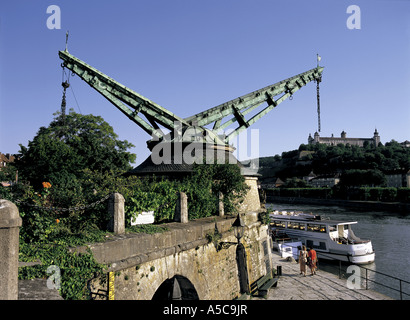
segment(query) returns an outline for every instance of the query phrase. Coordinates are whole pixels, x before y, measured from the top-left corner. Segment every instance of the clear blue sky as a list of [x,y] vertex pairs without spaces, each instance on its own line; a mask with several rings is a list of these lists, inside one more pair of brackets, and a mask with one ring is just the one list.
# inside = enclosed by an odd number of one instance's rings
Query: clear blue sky
[[[20,143],[26,146],[41,126],[47,126],[52,121],[54,112],[60,110],[62,91],[61,83],[62,73],[58,51],[65,48],[65,32],[70,31],[68,47],[69,52],[120,82],[180,116],[186,117],[232,99],[315,67],[317,52],[322,58],[320,64],[325,67],[321,89],[321,136],[339,135],[343,129],[349,137],[371,137],[376,127],[384,144],[394,139],[400,142],[410,138],[410,1],[404,0],[343,1],[317,0],[284,1],[266,0],[173,0],[101,1],[18,0],[0,2],[0,151],[4,153],[18,153]],[[269,156],[295,149],[317,130],[316,88],[314,83],[310,83],[295,94],[292,101],[287,100],[250,128],[259,130],[259,156]],[[77,112],[102,116],[114,129],[121,139],[131,141],[136,147],[131,151],[137,154],[137,165],[150,155],[145,143],[150,137],[78,77],[73,77],[67,96],[67,109],[72,108]],[[58,5],[61,10],[61,29],[48,29],[46,23],[49,16],[46,11],[49,5]],[[353,4],[360,6],[361,29],[349,29],[345,23],[351,14],[346,13],[347,7]]]

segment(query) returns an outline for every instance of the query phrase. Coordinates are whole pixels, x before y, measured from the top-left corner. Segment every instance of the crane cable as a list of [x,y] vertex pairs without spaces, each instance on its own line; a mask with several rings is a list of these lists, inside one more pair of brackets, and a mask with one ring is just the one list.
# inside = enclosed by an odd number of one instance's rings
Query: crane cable
[[321,81],[321,77],[320,77],[316,80],[317,84],[317,105],[318,121],[318,132],[322,131],[321,130],[320,113],[320,97],[319,84]]
[[64,73],[65,75],[64,65],[63,67],[62,84],[61,84],[63,88],[63,93],[61,107],[61,115],[62,125],[65,126],[66,107],[66,90],[69,86],[70,87],[69,81],[69,77],[68,75],[67,80],[64,80]]
[[[61,106],[61,110],[62,116],[63,125],[65,125],[66,104],[66,88],[70,88],[80,114],[82,114],[82,112],[76,97],[73,87],[70,82],[70,75],[74,77],[74,73],[69,72],[67,73],[63,64],[61,64],[62,70],[63,68],[62,75],[62,80],[63,94]],[[65,81],[65,77],[66,75],[66,79]]]

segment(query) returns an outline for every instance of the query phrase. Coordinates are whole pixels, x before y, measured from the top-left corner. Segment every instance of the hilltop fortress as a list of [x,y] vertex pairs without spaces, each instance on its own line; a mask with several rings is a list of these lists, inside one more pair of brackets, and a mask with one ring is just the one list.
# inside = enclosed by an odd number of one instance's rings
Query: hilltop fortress
[[376,128],[374,134],[372,138],[346,138],[346,132],[343,130],[340,137],[333,137],[333,133],[331,137],[320,137],[319,133],[315,132],[313,139],[310,133],[308,139],[308,144],[317,144],[336,145],[340,144],[347,145],[347,144],[352,145],[356,145],[362,147],[364,146],[365,142],[372,144],[377,147],[380,142],[380,136]]

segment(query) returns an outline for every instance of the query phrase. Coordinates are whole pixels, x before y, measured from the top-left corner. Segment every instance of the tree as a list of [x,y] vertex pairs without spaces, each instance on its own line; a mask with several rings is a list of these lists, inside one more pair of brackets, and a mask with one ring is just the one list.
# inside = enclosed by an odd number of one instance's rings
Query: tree
[[223,195],[223,201],[226,213],[232,213],[236,211],[238,205],[246,194],[249,188],[246,184],[244,178],[241,174],[240,168],[235,164],[218,164],[195,164],[193,174],[184,180],[181,190],[185,191],[190,199],[189,206],[190,218],[194,216],[196,217],[209,216],[215,213],[218,209],[217,205],[220,191]]
[[377,170],[365,170],[351,169],[353,170],[348,170],[341,175],[341,179],[340,184],[347,186],[362,186],[366,185],[371,186],[382,185],[385,181],[385,176],[381,171]]
[[130,163],[135,161],[136,155],[126,151],[134,145],[126,141],[118,140],[118,136],[114,132],[112,127],[100,116],[88,115],[82,115],[70,110],[63,124],[61,115],[57,112],[54,119],[47,128],[42,126],[35,137],[28,143],[28,147],[20,145],[20,158],[16,163],[20,177],[39,187],[41,182],[48,181],[55,185],[66,184],[81,177],[85,169],[101,172],[111,171],[121,173],[131,169]]

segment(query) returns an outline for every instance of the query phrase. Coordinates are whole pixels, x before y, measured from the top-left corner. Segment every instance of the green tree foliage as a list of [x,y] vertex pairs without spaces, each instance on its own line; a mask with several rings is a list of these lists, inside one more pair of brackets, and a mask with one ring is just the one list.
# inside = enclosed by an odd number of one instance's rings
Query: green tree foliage
[[[23,222],[20,232],[20,261],[40,260],[43,264],[33,267],[26,267],[19,270],[19,278],[46,277],[46,266],[57,265],[61,270],[62,274],[60,294],[66,299],[89,299],[86,282],[95,275],[103,273],[103,267],[94,260],[91,253],[77,254],[69,251],[68,248],[90,242],[103,241],[110,235],[106,232],[109,219],[107,205],[107,196],[114,192],[119,192],[124,196],[127,228],[130,226],[130,220],[142,211],[154,211],[156,224],[173,220],[178,192],[185,192],[188,196],[189,220],[210,216],[218,213],[218,195],[221,191],[224,195],[225,212],[234,214],[238,205],[248,189],[238,166],[226,164],[196,165],[192,174],[181,180],[148,179],[132,176],[126,177],[121,174],[130,169],[130,162],[135,161],[135,156],[126,150],[133,146],[126,141],[119,141],[113,130],[102,118],[91,115],[80,115],[71,110],[63,126],[61,119],[58,115],[47,128],[42,127],[27,147],[21,146],[20,159],[16,164],[20,178],[18,184],[8,188],[0,188],[0,198],[8,199],[18,205]],[[151,232],[164,229],[154,227],[144,228],[128,228],[129,232]]]
[[385,183],[386,179],[383,173],[379,170],[375,170],[369,169],[370,170],[365,170],[351,169],[353,170],[348,170],[341,175],[340,185],[349,186],[361,186],[365,185],[372,186],[381,185]]
[[205,165],[196,165],[194,168],[194,173],[192,177],[184,181],[185,189],[189,199],[196,200],[190,205],[188,201],[188,212],[206,213],[206,217],[216,213],[218,209],[219,193],[220,191],[224,196],[223,200],[226,213],[232,213],[236,212],[237,206],[244,197],[248,189],[240,172],[240,168],[236,165],[232,164],[209,164]]
[[148,228],[128,228],[128,232],[152,232],[165,230],[158,223],[170,221],[174,217],[177,194],[181,191],[186,192],[188,196],[189,216],[190,220],[217,214],[218,193],[223,192],[226,213],[234,213],[241,197],[245,195],[247,187],[237,165],[216,165],[196,165],[193,174],[182,180],[173,181],[161,179],[144,179],[133,176],[127,177],[115,175],[111,172],[92,171],[87,169],[82,172],[82,178],[76,180],[81,189],[67,190],[68,194],[76,199],[79,204],[64,211],[55,209],[56,203],[62,203],[66,195],[49,183],[44,181],[42,190],[35,191],[32,186],[19,184],[10,188],[1,188],[0,196],[16,203],[24,222],[20,231],[20,261],[40,260],[42,265],[20,269],[19,278],[46,277],[46,267],[52,264],[58,265],[62,272],[61,287],[60,293],[66,299],[88,299],[86,283],[94,274],[103,273],[103,267],[94,261],[91,254],[75,254],[68,251],[68,247],[79,245],[89,242],[104,241],[108,235],[106,228],[110,217],[108,216],[106,196],[113,192],[120,192],[125,198],[126,227],[130,227],[130,220],[142,211],[154,210],[156,225]]
[[[410,170],[410,148],[406,148],[397,142],[393,140],[384,145],[380,143],[377,147],[368,143],[363,147],[339,144],[335,146],[329,146],[324,144],[300,145],[299,149],[285,152],[282,153],[282,157],[268,157],[263,159],[263,167],[260,173],[278,177],[284,181],[289,178],[307,176],[312,170],[316,175],[337,174],[335,173],[346,174],[345,181],[352,178],[351,170],[357,170],[366,181],[370,181],[370,185],[375,185],[382,184],[383,180],[379,175],[398,170]],[[356,185],[361,185],[361,182],[355,181],[351,181]],[[275,170],[266,169],[271,168]]]
[[59,112],[48,127],[41,127],[35,137],[28,143],[28,147],[20,145],[20,158],[15,164],[19,171],[20,178],[28,181],[37,188],[44,181],[49,181],[55,186],[62,186],[66,189],[74,186],[76,179],[81,178],[84,169],[101,172],[113,171],[119,173],[130,169],[130,163],[135,162],[136,156],[126,150],[134,146],[127,141],[118,140],[118,136],[114,132],[112,127],[99,116],[89,115],[82,115],[71,110],[65,118],[64,125]]

